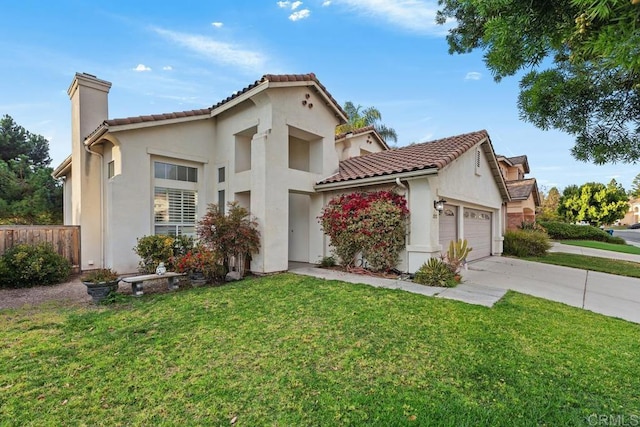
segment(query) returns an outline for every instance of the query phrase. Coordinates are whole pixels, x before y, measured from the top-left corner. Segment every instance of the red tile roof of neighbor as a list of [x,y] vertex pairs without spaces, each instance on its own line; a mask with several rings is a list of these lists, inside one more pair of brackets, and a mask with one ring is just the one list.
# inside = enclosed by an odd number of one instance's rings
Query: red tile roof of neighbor
[[473,132],[391,150],[368,154],[363,156],[356,157],[340,162],[339,171],[317,184],[326,184],[413,171],[431,169],[441,169],[471,148],[484,140],[489,140],[489,134],[484,130]]
[[113,126],[135,124],[148,122],[190,117],[203,116],[210,115],[212,111],[235,99],[254,88],[266,82],[280,83],[293,82],[306,82],[316,84],[325,94],[327,99],[331,102],[331,106],[337,110],[344,116],[347,116],[343,109],[328,91],[325,86],[320,83],[314,73],[306,74],[286,74],[282,75],[268,74],[263,75],[260,79],[251,84],[221,101],[208,108],[169,113],[128,117],[105,120],[99,127],[86,137],[87,140],[100,132],[103,126]]

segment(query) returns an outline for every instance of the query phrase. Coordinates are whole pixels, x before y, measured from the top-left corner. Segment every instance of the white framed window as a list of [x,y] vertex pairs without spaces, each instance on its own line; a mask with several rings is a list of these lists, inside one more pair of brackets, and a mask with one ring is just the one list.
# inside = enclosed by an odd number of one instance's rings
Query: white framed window
[[115,163],[112,159],[112,161],[108,162],[107,169],[108,179],[110,179],[114,177],[115,175]]
[[186,190],[162,187],[155,187],[154,192],[154,234],[179,235],[195,235],[195,230],[197,215],[197,192],[192,190]]
[[198,200],[197,182],[198,178],[198,167],[169,163],[161,161],[153,161],[154,180],[153,195],[153,220],[154,234],[177,235],[195,235],[196,231]]
[[197,169],[198,168],[162,162],[156,161],[154,164],[154,174],[155,178],[197,183],[198,182]]

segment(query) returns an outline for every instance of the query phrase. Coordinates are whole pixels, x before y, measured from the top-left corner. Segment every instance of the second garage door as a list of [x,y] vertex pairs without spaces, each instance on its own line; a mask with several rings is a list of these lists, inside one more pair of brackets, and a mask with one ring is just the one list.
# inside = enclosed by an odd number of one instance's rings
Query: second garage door
[[489,256],[491,255],[491,212],[466,208],[464,211],[464,236],[472,250],[467,258],[469,261]]

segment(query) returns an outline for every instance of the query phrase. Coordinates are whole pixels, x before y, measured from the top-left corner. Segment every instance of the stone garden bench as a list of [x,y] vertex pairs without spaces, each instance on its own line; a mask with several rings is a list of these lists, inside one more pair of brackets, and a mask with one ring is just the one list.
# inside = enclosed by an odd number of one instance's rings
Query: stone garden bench
[[146,281],[162,279],[167,279],[168,283],[168,290],[174,290],[178,289],[178,281],[180,277],[185,275],[182,273],[171,272],[167,272],[163,274],[152,274],[133,276],[125,277],[120,280],[131,284],[132,290],[134,296],[139,296],[143,295],[143,283]]

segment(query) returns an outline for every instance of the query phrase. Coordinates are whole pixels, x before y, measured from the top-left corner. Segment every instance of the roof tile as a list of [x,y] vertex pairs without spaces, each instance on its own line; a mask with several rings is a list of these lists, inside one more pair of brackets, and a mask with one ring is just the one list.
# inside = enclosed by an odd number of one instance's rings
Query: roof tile
[[484,130],[474,132],[413,145],[391,150],[368,154],[364,156],[354,157],[340,162],[339,169],[336,174],[325,179],[317,184],[326,184],[412,171],[431,169],[441,169],[459,157],[465,152],[485,139],[489,139],[488,133]]
[[507,188],[510,196],[512,200],[524,200],[528,199],[536,184],[535,178],[529,178],[527,179],[506,181]]

